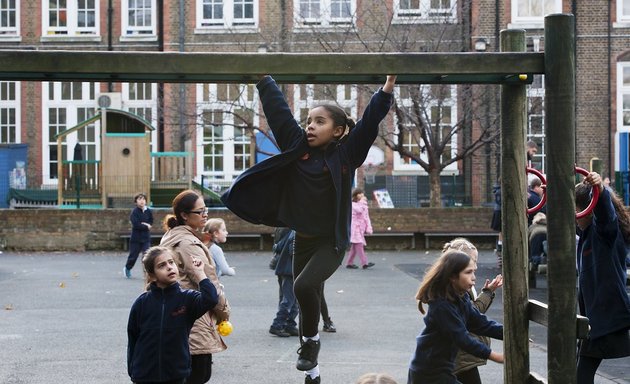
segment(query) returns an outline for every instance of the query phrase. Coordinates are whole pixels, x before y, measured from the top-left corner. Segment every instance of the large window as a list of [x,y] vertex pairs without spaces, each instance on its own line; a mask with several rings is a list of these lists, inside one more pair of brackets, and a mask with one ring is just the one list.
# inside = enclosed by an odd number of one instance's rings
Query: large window
[[[402,113],[402,136],[398,130],[394,133],[395,137],[402,137],[402,147],[412,155],[419,156],[424,161],[428,161],[427,153],[425,149],[425,144],[421,134],[423,126],[431,132],[437,141],[432,147],[436,148],[438,143],[444,142],[444,149],[441,154],[440,162],[445,163],[456,155],[458,135],[455,131],[457,122],[457,102],[456,87],[452,85],[422,85],[418,87],[408,86],[402,86],[396,91],[399,95],[399,107]],[[426,173],[417,162],[410,156],[403,156],[397,151],[394,156],[394,170],[402,172],[412,171],[422,173]],[[455,162],[444,168],[451,173],[457,173],[458,169]]]
[[327,27],[341,24],[346,25],[353,23],[354,15],[356,11],[356,0],[294,0],[294,18],[296,27],[318,26]]
[[8,82],[2,81],[0,84],[0,144],[16,143],[20,143],[20,134],[19,130],[20,124],[20,108],[19,82]]
[[99,4],[98,0],[51,0],[47,1],[43,1],[43,36],[62,36],[66,37],[83,36],[94,36],[98,35],[99,27]]
[[617,12],[617,23],[628,24],[630,24],[630,0],[617,0],[616,8]]
[[62,154],[58,153],[55,135],[80,123],[95,115],[96,106],[95,93],[99,83],[63,82],[46,82],[42,84],[43,104],[43,123],[44,129],[42,133],[42,171],[45,182],[56,184],[58,176],[58,162],[65,160],[74,160],[68,157],[68,153],[72,154],[76,143],[81,144],[83,152],[83,160],[96,160],[100,158],[99,148],[100,138],[100,126],[96,124],[85,127],[67,135],[62,147]]
[[[154,127],[157,125],[157,84],[153,83],[122,83],[122,109],[126,110],[144,119]],[[157,145],[157,133],[152,130],[150,143],[153,153]]]
[[197,32],[201,32],[203,29],[248,28],[257,26],[258,10],[258,0],[196,0],[197,12]]
[[544,16],[553,13],[558,13],[562,11],[562,0],[512,0],[511,7],[512,24],[524,25],[533,27],[534,28],[542,28],[544,23]]
[[123,0],[122,19],[122,37],[132,38],[155,37],[156,35],[156,20],[157,16],[155,0]]
[[419,22],[424,23],[454,21],[456,17],[457,5],[457,0],[394,0],[394,21],[401,23],[410,23]]
[[202,175],[207,185],[217,190],[229,186],[230,181],[252,165],[252,157],[254,150],[254,137],[259,119],[254,111],[258,111],[258,101],[255,95],[254,85],[224,84],[204,84],[198,86],[200,98],[198,102],[199,116],[197,135],[197,155],[197,175]]
[[19,18],[20,12],[19,5],[19,1],[15,0],[2,0],[0,3],[0,40],[11,39],[17,37],[19,34]]

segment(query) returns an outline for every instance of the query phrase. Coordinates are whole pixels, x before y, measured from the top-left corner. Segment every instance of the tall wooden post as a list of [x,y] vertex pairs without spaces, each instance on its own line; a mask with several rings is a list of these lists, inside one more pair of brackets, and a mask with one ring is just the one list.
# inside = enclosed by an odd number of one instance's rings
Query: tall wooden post
[[[505,355],[504,382],[514,384],[527,383],[529,372],[528,318],[526,315],[528,299],[527,250],[526,189],[526,163],[525,148],[526,108],[527,102],[525,84],[501,85],[501,149],[503,260],[503,273],[505,281],[503,298],[504,302],[504,351]],[[525,30],[504,30],[500,32],[501,52],[525,52]]]
[[545,17],[545,125],[546,131],[548,198],[547,203],[548,247],[548,284],[549,310],[548,333],[548,381],[552,383],[576,383],[576,292],[575,203],[574,185],[575,139],[575,56],[574,15],[563,14],[556,14]]

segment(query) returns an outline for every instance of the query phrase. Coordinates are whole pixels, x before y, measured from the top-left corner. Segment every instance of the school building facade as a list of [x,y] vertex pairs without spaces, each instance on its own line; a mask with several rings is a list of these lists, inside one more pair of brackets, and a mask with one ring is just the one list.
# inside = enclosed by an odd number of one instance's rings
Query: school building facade
[[[577,164],[585,167],[593,156],[603,160],[604,174],[628,170],[630,119],[630,0],[594,0],[586,2],[563,0],[212,0],[87,0],[27,1],[13,0],[0,3],[0,50],[34,50],[217,52],[366,52],[499,51],[498,32],[506,28],[525,28],[528,51],[544,51],[543,15],[567,11],[576,15],[577,84]],[[4,157],[7,168],[0,171],[10,175],[0,189],[55,189],[59,182],[58,162],[71,159],[74,145],[81,144],[84,160],[101,161],[101,124],[97,121],[68,135],[59,153],[55,136],[99,113],[99,102],[106,98],[108,107],[128,111],[150,122],[155,129],[147,132],[152,152],[193,152],[193,179],[219,193],[244,170],[276,150],[259,130],[266,130],[254,84],[195,84],[40,82],[1,81],[0,86],[0,153],[15,150],[17,154]],[[441,157],[449,160],[478,137],[483,125],[498,128],[498,86],[448,86],[433,98],[424,98],[422,118],[437,128],[437,138],[446,137],[453,127],[462,127],[450,141]],[[377,189],[388,189],[396,207],[407,208],[426,206],[428,199],[428,172],[413,160],[390,149],[379,138],[365,167],[359,170],[356,181],[370,193]],[[471,156],[446,166],[441,175],[443,205],[486,205],[492,202],[491,190],[499,174],[499,138],[497,134]],[[310,105],[334,99],[353,117],[358,117],[378,84],[367,86],[301,84],[282,86],[297,118],[303,120]],[[545,137],[543,78],[537,75],[528,89],[529,107],[527,138],[536,141],[540,147],[533,164],[544,172],[546,156]],[[383,134],[424,159],[423,144],[412,132],[397,136],[399,126],[392,112],[383,124]],[[412,98],[431,93],[434,88],[423,86],[413,93],[408,86],[396,89],[397,103],[404,112],[412,113]],[[471,99],[478,94],[484,95],[481,103]]]

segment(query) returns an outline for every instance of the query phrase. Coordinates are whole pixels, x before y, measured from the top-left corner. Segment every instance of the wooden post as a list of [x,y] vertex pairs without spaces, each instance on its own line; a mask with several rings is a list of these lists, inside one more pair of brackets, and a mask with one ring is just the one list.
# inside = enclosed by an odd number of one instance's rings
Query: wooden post
[[[527,311],[528,294],[527,253],[526,186],[526,164],[525,147],[526,109],[527,102],[525,84],[501,85],[501,164],[503,255],[503,273],[506,283],[504,287],[504,351],[505,355],[504,382],[514,384],[527,383],[529,375],[528,317],[524,315]],[[525,30],[504,30],[500,32],[501,52],[525,52]]]
[[548,257],[548,287],[549,309],[548,344],[548,383],[576,383],[576,277],[574,272],[576,267],[574,167],[575,163],[575,56],[574,16],[566,14],[555,14],[545,17],[545,118],[547,158],[547,193]]

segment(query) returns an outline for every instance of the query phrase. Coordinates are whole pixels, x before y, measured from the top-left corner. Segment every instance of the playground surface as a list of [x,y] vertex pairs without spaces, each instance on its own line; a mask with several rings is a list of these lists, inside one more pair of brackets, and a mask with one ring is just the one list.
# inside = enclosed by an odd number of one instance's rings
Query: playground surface
[[[130,382],[126,370],[126,324],[130,306],[143,289],[138,264],[131,279],[124,279],[121,272],[127,255],[121,252],[45,253],[20,253],[4,252],[0,257],[0,382],[9,384],[91,383],[114,384]],[[323,383],[350,384],[366,372],[388,372],[401,384],[406,382],[407,366],[415,345],[415,337],[424,325],[413,298],[423,271],[439,255],[437,250],[400,252],[390,251],[369,252],[368,256],[377,266],[367,270],[351,270],[341,267],[326,284],[326,299],[338,333],[321,333],[320,369]],[[268,330],[276,310],[278,291],[276,278],[268,267],[271,252],[227,252],[228,261],[237,271],[236,276],[221,278],[232,307],[233,333],[225,339],[229,349],[214,356],[212,383],[233,384],[254,383],[303,383],[303,374],[295,369],[297,338],[280,338],[269,334]],[[530,322],[530,369],[546,377],[547,360],[546,328]],[[597,384],[620,383],[630,384],[630,358],[603,361],[596,380]],[[497,274],[493,252],[481,251],[476,285]],[[490,362],[480,370],[483,382],[503,382],[503,366]],[[546,279],[539,275],[537,288],[531,290],[530,297],[546,302]],[[502,299],[500,290],[488,314],[492,318],[502,320]],[[493,341],[493,348],[502,349],[502,342]]]

